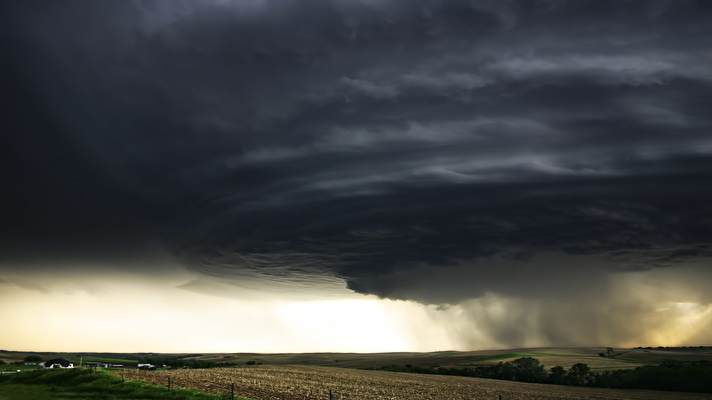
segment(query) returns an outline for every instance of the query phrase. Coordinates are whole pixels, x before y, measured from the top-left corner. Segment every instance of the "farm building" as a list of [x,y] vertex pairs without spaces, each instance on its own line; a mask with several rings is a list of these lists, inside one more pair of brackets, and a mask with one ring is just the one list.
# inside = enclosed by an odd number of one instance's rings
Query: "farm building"
[[61,358],[56,358],[58,359],[53,359],[45,361],[43,364],[44,368],[48,368],[52,369],[59,368],[65,369],[66,368],[74,368],[74,367],[73,363],[65,359]]

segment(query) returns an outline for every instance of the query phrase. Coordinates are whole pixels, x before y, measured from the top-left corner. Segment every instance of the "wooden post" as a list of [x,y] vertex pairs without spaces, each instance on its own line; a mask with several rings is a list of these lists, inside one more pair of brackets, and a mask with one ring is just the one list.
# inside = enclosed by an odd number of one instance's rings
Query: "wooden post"
[[172,378],[168,377],[168,389],[170,392],[171,388],[171,379]]
[[234,400],[234,387],[235,387],[234,383],[231,383],[230,390],[230,396],[231,400]]
[[331,390],[329,390],[329,400],[334,400],[333,394]]

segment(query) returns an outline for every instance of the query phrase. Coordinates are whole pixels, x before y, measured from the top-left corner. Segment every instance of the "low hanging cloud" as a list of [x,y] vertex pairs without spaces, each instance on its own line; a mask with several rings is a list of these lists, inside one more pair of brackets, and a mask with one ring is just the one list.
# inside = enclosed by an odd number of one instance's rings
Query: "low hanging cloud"
[[[342,281],[354,292],[460,307],[503,345],[525,344],[530,330],[540,343],[622,342],[638,338],[656,324],[622,328],[624,315],[658,321],[653,297],[630,297],[634,287],[615,284],[618,277],[652,277],[664,270],[665,280],[650,285],[684,284],[696,303],[710,303],[689,277],[711,282],[700,263],[712,256],[711,120],[707,107],[711,93],[709,4],[700,1],[676,2],[548,1],[544,2],[394,1],[322,1],[296,2],[93,2],[8,5],[9,73],[24,77],[13,87],[21,104],[34,105],[37,115],[20,114],[6,124],[31,136],[14,142],[7,166],[23,165],[28,172],[12,195],[6,237],[12,238],[12,265],[29,264],[37,252],[59,259],[110,259],[120,253],[142,258],[146,242],[158,243],[194,272],[225,280],[258,279],[296,285]],[[553,322],[572,298],[589,305],[567,327]],[[506,318],[488,318],[487,299],[497,299],[508,311]],[[525,320],[526,333],[514,328]]]

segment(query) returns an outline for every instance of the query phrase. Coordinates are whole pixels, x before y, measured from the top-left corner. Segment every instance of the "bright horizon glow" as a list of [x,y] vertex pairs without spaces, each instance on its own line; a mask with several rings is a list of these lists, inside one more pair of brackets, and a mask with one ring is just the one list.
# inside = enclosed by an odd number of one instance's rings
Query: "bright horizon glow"
[[98,290],[73,290],[42,292],[1,284],[3,304],[0,314],[4,327],[0,335],[0,348],[33,351],[192,352],[350,352],[424,351],[453,348],[454,344],[443,327],[424,328],[429,324],[427,307],[414,302],[383,300],[374,296],[346,295],[342,298],[306,300],[280,299],[227,299],[174,288],[124,282],[105,284]]
[[[344,352],[416,352],[454,350],[477,350],[507,348],[498,338],[482,329],[477,323],[497,323],[504,320],[523,303],[492,295],[458,304],[438,307],[411,301],[381,299],[375,296],[355,294],[342,287],[315,290],[309,294],[258,290],[259,285],[240,287],[209,281],[193,284],[195,276],[177,271],[168,278],[124,275],[111,277],[100,275],[69,280],[47,274],[19,282],[13,279],[0,281],[0,320],[4,324],[0,334],[0,348],[9,350],[74,352],[253,353]],[[706,327],[712,325],[712,306],[693,302],[677,302],[660,299],[659,292],[634,287],[643,302],[658,301],[659,307],[648,317],[656,319],[643,336],[610,345],[629,347],[641,345],[671,346],[702,343],[709,340]],[[519,347],[542,347],[559,345],[531,334]]]

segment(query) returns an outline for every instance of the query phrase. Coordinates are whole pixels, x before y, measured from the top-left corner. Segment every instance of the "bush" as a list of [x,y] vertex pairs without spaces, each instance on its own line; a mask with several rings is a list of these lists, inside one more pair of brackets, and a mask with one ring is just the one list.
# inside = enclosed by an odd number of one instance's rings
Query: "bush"
[[590,384],[592,377],[590,368],[587,364],[581,363],[577,363],[572,366],[569,370],[566,376],[565,382],[569,384],[574,385],[580,386]]
[[554,384],[564,384],[567,372],[566,369],[560,366],[556,366],[551,368],[548,376],[548,382]]

